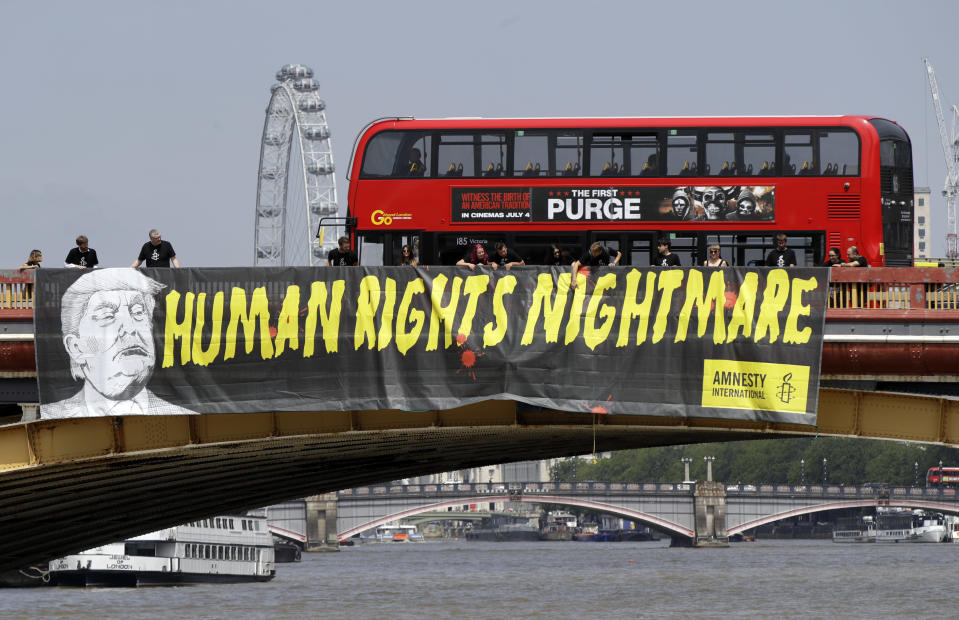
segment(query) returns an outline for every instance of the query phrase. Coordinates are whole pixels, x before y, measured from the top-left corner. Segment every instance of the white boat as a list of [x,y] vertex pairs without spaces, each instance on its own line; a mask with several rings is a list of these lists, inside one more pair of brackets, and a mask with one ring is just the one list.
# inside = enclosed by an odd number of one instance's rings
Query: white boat
[[947,535],[944,515],[936,513],[927,513],[922,510],[888,510],[877,513],[877,527],[876,542],[917,542],[934,543],[943,542]]
[[842,543],[872,543],[877,541],[877,532],[875,520],[872,516],[863,516],[861,517],[845,518],[837,520],[836,525],[833,530],[832,537],[833,542]]
[[419,533],[416,526],[412,525],[393,523],[389,523],[375,528],[375,540],[378,542],[422,542],[426,540],[423,534]]
[[959,543],[959,516],[953,515],[948,515],[945,517],[946,529],[947,529],[946,542]]
[[116,586],[171,585],[214,582],[231,583],[271,580],[275,575],[274,545],[265,516],[239,514],[213,517],[153,532],[53,560],[49,564],[51,585],[98,586]]

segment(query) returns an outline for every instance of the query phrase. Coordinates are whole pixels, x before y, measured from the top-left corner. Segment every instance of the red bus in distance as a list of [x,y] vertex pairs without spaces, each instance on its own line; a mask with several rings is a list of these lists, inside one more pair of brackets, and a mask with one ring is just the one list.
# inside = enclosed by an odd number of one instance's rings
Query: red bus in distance
[[951,487],[949,488],[959,487],[959,467],[930,467],[927,473],[927,487]]
[[708,245],[718,244],[729,265],[759,265],[772,246],[775,233],[785,232],[801,266],[821,265],[830,247],[839,247],[843,256],[851,244],[875,267],[913,264],[913,191],[911,145],[907,133],[893,121],[867,116],[764,117],[435,119],[392,118],[372,122],[357,137],[349,172],[348,215],[356,219],[353,235],[360,251],[381,245],[384,265],[397,264],[402,245],[411,245],[421,264],[454,264],[476,243],[484,243],[489,251],[500,240],[531,264],[542,264],[553,243],[574,259],[595,240],[623,253],[622,263],[648,267],[657,251],[656,239],[667,236],[684,265],[702,264]]

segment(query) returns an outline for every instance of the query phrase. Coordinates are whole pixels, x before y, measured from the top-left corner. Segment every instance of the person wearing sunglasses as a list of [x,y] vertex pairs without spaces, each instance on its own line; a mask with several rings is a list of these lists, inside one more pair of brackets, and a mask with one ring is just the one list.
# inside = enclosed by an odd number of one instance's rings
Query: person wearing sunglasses
[[728,267],[727,261],[720,256],[720,246],[717,244],[711,244],[708,248],[708,257],[703,263],[703,267]]

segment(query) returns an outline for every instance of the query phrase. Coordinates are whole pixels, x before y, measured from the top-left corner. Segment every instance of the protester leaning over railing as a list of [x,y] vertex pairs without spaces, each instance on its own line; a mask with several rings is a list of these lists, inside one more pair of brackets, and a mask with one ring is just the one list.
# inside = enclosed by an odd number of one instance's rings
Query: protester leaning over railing
[[30,252],[29,258],[26,263],[20,266],[19,268],[21,271],[31,269],[38,269],[42,266],[40,264],[43,259],[42,253],[39,249],[35,249]]
[[856,246],[849,246],[847,249],[847,256],[848,262],[842,263],[839,266],[848,267],[869,267],[868,262],[865,257],[860,255]]
[[76,239],[76,247],[71,249],[65,259],[64,266],[68,268],[91,269],[96,267],[99,263],[96,250],[89,248],[88,239],[85,235],[79,235]]
[[829,267],[838,266],[842,265],[841,254],[839,248],[835,247],[831,247],[828,251],[828,257],[822,266]]

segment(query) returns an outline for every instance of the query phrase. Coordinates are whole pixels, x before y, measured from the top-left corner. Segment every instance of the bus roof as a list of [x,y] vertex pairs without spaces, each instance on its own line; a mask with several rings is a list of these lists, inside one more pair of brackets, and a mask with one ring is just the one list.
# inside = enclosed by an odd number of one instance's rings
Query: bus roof
[[880,117],[869,115],[768,115],[760,116],[744,115],[740,116],[645,116],[623,117],[443,117],[430,118],[400,117],[379,119],[370,123],[369,127],[396,124],[426,128],[470,127],[475,128],[514,128],[518,126],[550,128],[559,127],[627,127],[641,124],[654,127],[671,126],[702,126],[705,120],[714,125],[729,126],[746,124],[752,126],[773,125],[778,126],[849,123],[861,122]]

